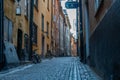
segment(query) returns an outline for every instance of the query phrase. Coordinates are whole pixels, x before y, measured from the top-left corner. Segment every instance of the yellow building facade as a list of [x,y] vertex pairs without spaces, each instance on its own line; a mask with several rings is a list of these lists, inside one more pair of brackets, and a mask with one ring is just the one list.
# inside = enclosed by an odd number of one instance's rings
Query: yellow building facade
[[[5,35],[4,40],[7,41],[8,39],[8,42],[12,43],[15,47],[16,48],[17,54],[20,60],[29,60],[29,49],[30,47],[29,43],[30,39],[29,32],[30,28],[29,24],[30,20],[30,0],[21,0],[18,2],[17,2],[14,0],[4,0],[4,17],[5,21],[6,21],[11,24],[10,28],[10,32],[5,33],[7,32],[6,25],[5,24],[4,37]],[[51,8],[52,0],[34,0],[34,4],[33,8],[34,12],[33,11],[33,16],[32,39],[32,50],[36,50],[36,52],[44,57],[49,50],[51,50],[51,27],[52,13]],[[16,15],[16,8],[19,7],[21,8],[21,13],[20,15]],[[8,36],[10,36],[10,40],[9,38]],[[8,24],[7,27],[9,27]],[[10,35],[8,34],[11,33]]]
[[[16,20],[16,17],[15,17],[15,5],[14,5],[15,3],[14,0],[4,0],[4,40],[7,41],[8,39],[7,39],[7,36],[8,36],[7,32],[5,31],[5,28],[8,28],[9,23],[8,25],[5,25],[5,19],[7,22],[10,21],[12,25],[12,29],[15,25],[14,23],[15,23]],[[15,40],[14,39],[16,38],[14,37],[10,42],[15,44]],[[12,31],[11,37],[13,37],[13,35],[15,33],[14,31],[15,31],[15,29]],[[14,32],[14,33],[13,33]]]
[[21,8],[21,14],[20,15],[16,15],[16,19],[15,26],[17,27],[16,31],[17,35],[16,33],[17,38],[16,41],[17,39],[16,45],[17,43],[17,53],[19,57],[20,61],[21,59],[28,60],[29,60],[29,38],[30,40],[29,35],[29,18],[30,14],[29,16],[30,6],[30,1],[28,0],[20,0],[20,2],[16,2],[15,5],[16,8],[19,7]]
[[[37,54],[42,55],[44,57],[49,49],[50,51],[51,49],[51,19],[52,17],[51,12],[51,8],[52,0],[34,0],[33,17],[32,38],[32,48],[33,52],[35,50]],[[30,39],[29,34],[29,27],[30,29],[29,23],[30,25],[29,21],[31,20],[29,20],[31,16],[30,15],[30,0],[22,0],[18,3],[20,4],[22,13],[21,16],[15,16],[17,17],[17,21],[18,21],[16,24],[20,30],[22,30],[24,35],[21,36],[23,36],[22,41],[22,49],[24,49],[28,50],[28,54],[29,54],[29,39]],[[25,37],[26,36],[28,37],[26,40]],[[16,6],[17,8],[17,3]],[[28,48],[28,49],[27,49],[25,48]]]
[[[26,9],[28,3],[24,2],[27,0],[21,0],[19,3],[17,2],[14,0],[4,0],[4,41],[6,41],[13,44],[15,46],[17,53],[18,56],[20,60],[24,60],[22,59],[26,57],[27,61],[29,57],[29,41],[28,43],[29,39],[29,22],[28,13],[26,12],[30,12],[26,10],[27,8]],[[21,9],[21,13],[20,15],[16,15],[16,8],[18,7],[22,8]],[[24,53],[26,54],[23,54],[23,52],[24,50],[25,51]],[[19,6],[17,5],[19,4]]]
[[49,49],[50,51],[51,49],[51,17],[52,19],[51,12],[51,6],[52,2],[51,1],[53,0],[35,0],[34,5],[34,16],[33,21],[34,23],[37,27],[37,45],[33,45],[33,49],[37,49],[37,53],[42,55],[44,57]]

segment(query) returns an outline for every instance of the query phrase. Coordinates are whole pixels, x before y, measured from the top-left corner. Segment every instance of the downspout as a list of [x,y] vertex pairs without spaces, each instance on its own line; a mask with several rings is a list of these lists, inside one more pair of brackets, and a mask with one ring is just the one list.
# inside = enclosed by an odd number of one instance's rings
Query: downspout
[[32,37],[33,31],[32,33],[33,28],[32,30],[33,26],[33,20],[34,8],[34,0],[31,0],[30,3],[30,23],[29,27],[30,25],[29,30],[30,41],[29,45],[30,43],[29,54],[30,52],[29,58],[31,61],[32,53]]
[[[79,56],[79,47],[78,43],[79,45],[78,40],[78,7],[76,10],[76,32],[77,40],[76,38],[77,45],[76,43],[77,51],[77,56]],[[79,1],[77,0],[76,0],[77,2]]]
[[53,54],[53,45],[52,41],[53,41],[52,37],[52,33],[53,31],[52,32],[53,23],[52,25],[53,19],[53,0],[51,0],[51,51]]
[[0,68],[4,66],[3,64],[4,62],[4,56],[3,52],[4,40],[4,26],[3,28],[4,24],[3,25],[4,17],[4,4],[3,0],[0,0]]
[[84,46],[83,41],[83,32],[82,21],[83,23],[82,18],[82,0],[79,0],[79,8],[80,20],[80,61],[83,62],[84,62],[84,47],[83,44]]

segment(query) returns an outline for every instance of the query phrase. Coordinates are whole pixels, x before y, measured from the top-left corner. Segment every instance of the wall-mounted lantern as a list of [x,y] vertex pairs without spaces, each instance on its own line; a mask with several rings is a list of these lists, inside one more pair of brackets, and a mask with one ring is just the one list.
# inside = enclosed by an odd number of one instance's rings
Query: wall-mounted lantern
[[16,15],[19,16],[21,15],[21,6],[18,4],[16,8]]
[[16,0],[17,4],[18,3],[16,7],[16,15],[19,16],[21,15],[21,6],[19,4],[20,0]]

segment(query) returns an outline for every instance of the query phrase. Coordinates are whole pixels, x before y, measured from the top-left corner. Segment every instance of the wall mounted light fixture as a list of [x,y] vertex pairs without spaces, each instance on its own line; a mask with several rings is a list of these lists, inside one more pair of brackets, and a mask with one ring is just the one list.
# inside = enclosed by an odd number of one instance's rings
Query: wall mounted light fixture
[[16,8],[16,15],[19,16],[21,15],[21,6],[18,4]]

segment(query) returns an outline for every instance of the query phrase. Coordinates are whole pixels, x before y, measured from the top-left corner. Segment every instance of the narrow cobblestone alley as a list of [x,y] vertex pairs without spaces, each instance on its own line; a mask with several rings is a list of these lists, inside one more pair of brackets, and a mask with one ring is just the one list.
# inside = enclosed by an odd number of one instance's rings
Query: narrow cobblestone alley
[[120,22],[120,0],[0,0],[0,80],[120,80]]
[[79,62],[79,58],[73,57],[64,57],[60,58],[53,58],[50,60],[43,60],[42,63],[29,65],[24,67],[18,68],[16,68],[9,72],[5,73],[0,73],[0,80],[100,80],[98,76],[86,65],[83,64]]

